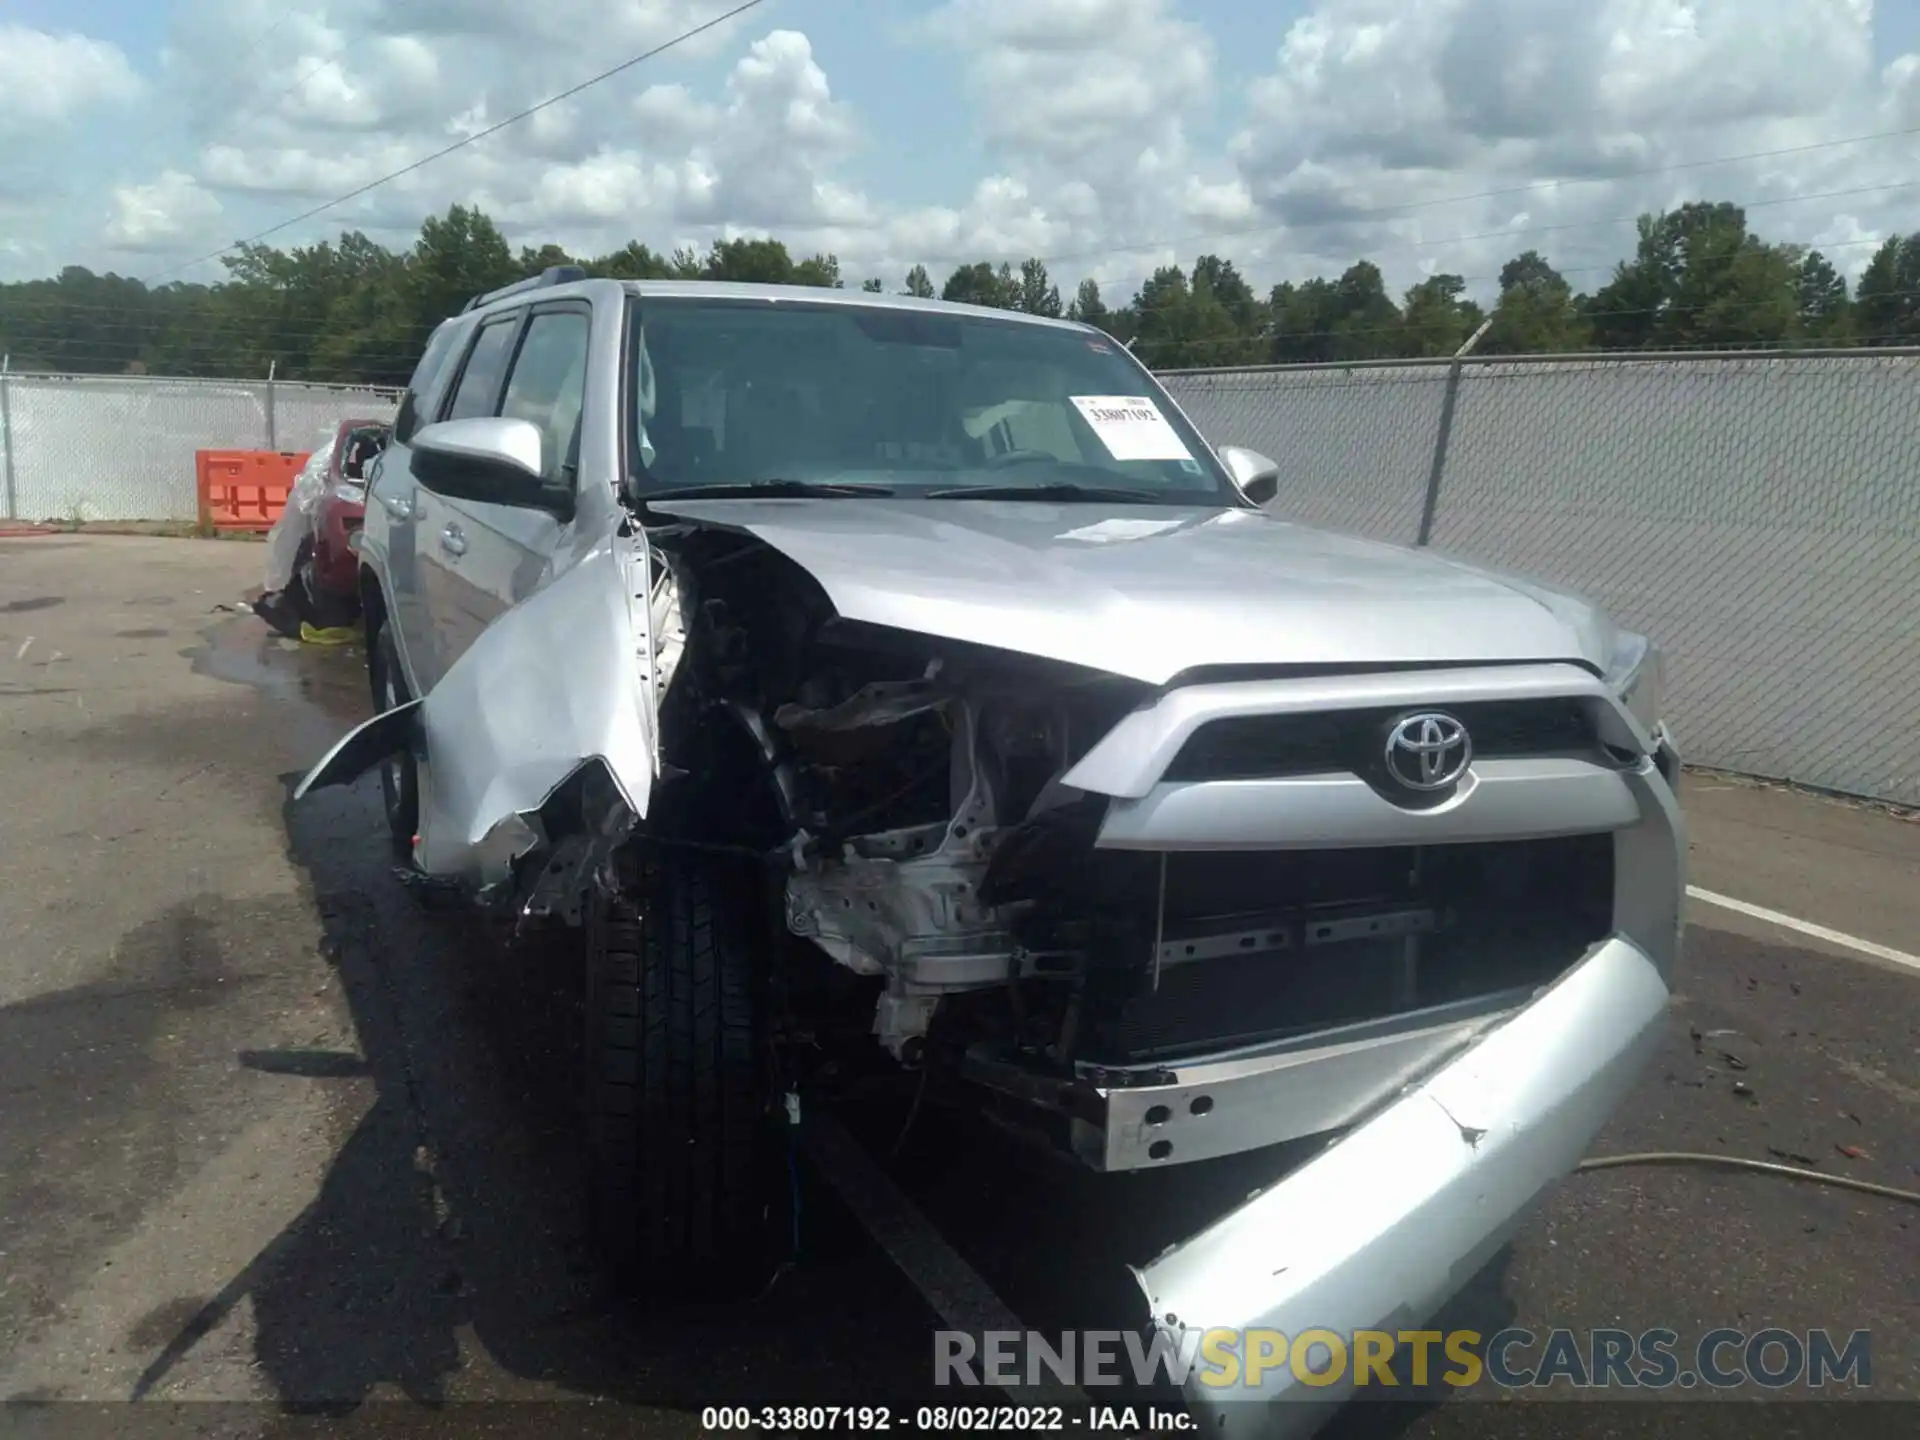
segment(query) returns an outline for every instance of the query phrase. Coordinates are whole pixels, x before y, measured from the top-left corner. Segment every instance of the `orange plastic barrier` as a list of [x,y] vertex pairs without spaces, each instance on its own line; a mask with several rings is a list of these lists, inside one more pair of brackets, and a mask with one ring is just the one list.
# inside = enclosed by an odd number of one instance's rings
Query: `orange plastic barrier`
[[285,507],[295,479],[309,457],[309,453],[229,450],[198,450],[196,454],[196,474],[200,525],[219,531],[269,531]]

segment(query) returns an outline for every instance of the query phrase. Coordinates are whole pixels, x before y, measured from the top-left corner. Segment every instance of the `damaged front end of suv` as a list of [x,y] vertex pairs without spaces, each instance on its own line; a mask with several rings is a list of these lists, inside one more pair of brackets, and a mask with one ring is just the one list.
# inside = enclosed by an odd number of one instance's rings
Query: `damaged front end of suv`
[[[864,449],[865,481],[657,484],[675,445],[697,473],[714,443],[675,438],[655,400],[634,405],[603,511],[582,486],[569,552],[413,695],[393,678],[382,709],[314,769],[300,793],[380,764],[409,873],[466,889],[516,922],[547,916],[582,928],[587,949],[588,1101],[596,1203],[616,1257],[646,1279],[739,1289],[765,1273],[778,1131],[822,1064],[921,1069],[1012,1133],[1099,1172],[1181,1166],[1309,1137],[1341,1137],[1264,1193],[1224,1203],[1216,1224],[1138,1268],[1149,1323],[1176,1340],[1215,1326],[1356,1329],[1423,1322],[1573,1164],[1635,1078],[1662,1024],[1679,929],[1684,845],[1656,651],[1574,598],[1437,558],[1287,526],[1257,509],[1152,379],[1095,331],[876,297],[805,299],[782,293],[728,301],[755,324],[877,313],[833,354],[899,336],[899,312],[1066,336],[1062,401],[1050,473],[1112,468],[1115,487],[988,483],[1034,458],[1001,432],[1053,371],[1031,368],[1016,403],[992,392],[956,406],[952,434],[974,483],[913,492],[893,438],[886,485]],[[615,339],[596,337],[586,393],[653,395],[673,331],[644,349],[645,286],[622,291]],[[1298,1385],[1276,1374],[1253,1386],[1190,1383],[1190,1398],[1234,1431],[1273,1429]],[[499,418],[426,427],[414,447],[423,486],[446,455],[511,450],[520,434]],[[1145,459],[1131,424],[1143,414],[1166,427]],[[731,409],[722,447],[747,453]],[[371,629],[396,588],[381,576]]]

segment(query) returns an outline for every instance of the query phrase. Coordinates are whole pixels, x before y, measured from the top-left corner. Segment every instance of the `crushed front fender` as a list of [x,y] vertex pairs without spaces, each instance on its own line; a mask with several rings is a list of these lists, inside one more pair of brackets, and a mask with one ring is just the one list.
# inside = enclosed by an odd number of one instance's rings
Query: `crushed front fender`
[[514,859],[540,841],[531,819],[553,793],[583,766],[599,761],[635,820],[645,817],[658,766],[648,611],[647,556],[644,541],[611,535],[553,581],[495,620],[444,674],[421,704],[424,751],[421,822],[414,863],[425,873],[491,884],[504,878]]

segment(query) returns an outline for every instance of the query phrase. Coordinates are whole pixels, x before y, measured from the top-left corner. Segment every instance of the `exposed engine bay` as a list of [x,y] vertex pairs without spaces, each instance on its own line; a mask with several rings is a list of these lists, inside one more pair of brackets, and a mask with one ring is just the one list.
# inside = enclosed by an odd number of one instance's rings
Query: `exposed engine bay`
[[[764,862],[780,926],[859,980],[875,1040],[899,1062],[976,1080],[1014,1127],[1100,1163],[1114,1119],[1087,1099],[1096,1090],[1174,1085],[1183,1067],[1394,1017],[1489,999],[1508,1004],[1562,972],[1609,929],[1613,888],[1611,838],[1602,834],[1500,845],[1164,853],[1095,847],[1109,799],[1062,784],[1073,764],[1155,690],[1141,681],[841,618],[806,571],[757,539],[717,527],[686,524],[651,530],[650,652],[661,742],[661,785],[645,829],[651,843],[730,849]],[[575,831],[568,864],[540,846],[527,853],[515,904],[562,895],[602,864],[621,827],[581,815],[546,815],[548,832]],[[1217,736],[1182,753],[1187,767],[1236,763]],[[1190,1115],[1205,1115],[1212,1095],[1187,1096]]]

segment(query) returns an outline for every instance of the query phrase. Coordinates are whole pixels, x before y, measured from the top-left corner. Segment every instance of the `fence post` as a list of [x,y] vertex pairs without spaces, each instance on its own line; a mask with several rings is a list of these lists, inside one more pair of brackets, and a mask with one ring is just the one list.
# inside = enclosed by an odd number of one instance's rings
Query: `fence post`
[[17,520],[16,468],[10,406],[10,353],[0,356],[0,453],[4,454],[5,519]]
[[275,376],[277,371],[277,360],[270,360],[269,371],[266,384],[265,407],[266,433],[266,450],[277,451],[276,394]]
[[1491,326],[1493,319],[1489,315],[1456,351],[1449,366],[1434,450],[1415,544],[1422,547],[1429,544],[1436,511],[1439,490],[1444,470],[1464,361]]

